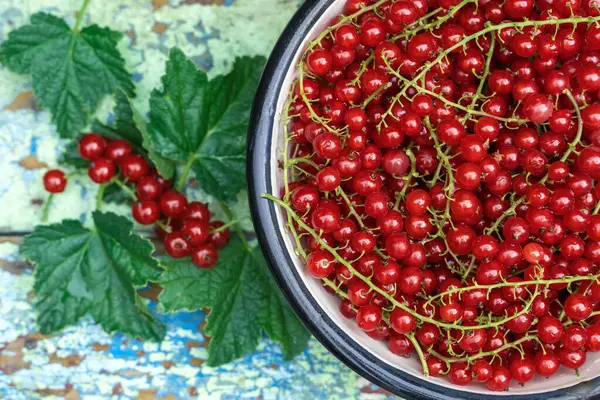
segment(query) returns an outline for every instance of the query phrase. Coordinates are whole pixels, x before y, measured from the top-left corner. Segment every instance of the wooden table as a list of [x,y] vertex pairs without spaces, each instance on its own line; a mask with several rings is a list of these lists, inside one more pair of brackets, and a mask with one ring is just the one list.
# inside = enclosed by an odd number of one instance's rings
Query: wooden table
[[[122,399],[180,399],[197,397],[203,399],[378,399],[387,397],[385,393],[351,372],[313,339],[304,354],[292,362],[284,362],[279,346],[264,339],[257,351],[245,358],[219,368],[210,368],[203,365],[206,358],[205,339],[201,331],[206,318],[203,312],[162,315],[161,319],[170,327],[163,344],[143,343],[120,335],[108,336],[89,319],[50,338],[37,333],[32,305],[32,270],[18,255],[18,245],[23,234],[30,232],[40,219],[42,205],[46,196],[40,182],[46,168],[54,166],[63,143],[59,141],[46,111],[39,110],[32,95],[30,79],[0,69],[0,258],[0,397],[12,400],[40,398],[93,399],[115,398]],[[146,112],[148,92],[159,84],[168,48],[178,45],[202,67],[214,75],[226,71],[236,55],[268,54],[278,35],[297,6],[297,0],[92,0],[85,19],[125,32],[126,36],[120,45],[138,86],[137,107]],[[72,24],[80,0],[1,0],[0,5],[0,40],[4,40],[9,31],[28,22],[31,13],[42,10],[64,17]],[[85,177],[71,179],[67,192],[57,198],[50,212],[50,221],[72,218],[86,221],[96,190]],[[100,119],[110,119],[111,104],[107,101],[98,114]],[[144,294],[151,299],[157,294],[148,289]],[[108,206],[113,210],[127,212],[122,207]]]

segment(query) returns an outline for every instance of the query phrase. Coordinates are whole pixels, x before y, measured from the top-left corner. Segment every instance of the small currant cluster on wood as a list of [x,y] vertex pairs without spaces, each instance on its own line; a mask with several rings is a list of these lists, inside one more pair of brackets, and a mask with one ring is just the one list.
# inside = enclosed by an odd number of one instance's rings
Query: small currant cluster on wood
[[[101,197],[106,184],[116,183],[132,199],[132,217],[141,225],[156,225],[156,232],[163,241],[166,252],[173,258],[181,258],[190,256],[194,264],[200,268],[212,268],[218,260],[218,249],[225,246],[229,241],[230,229],[223,221],[211,221],[211,213],[205,204],[198,202],[189,202],[184,194],[172,188],[172,182],[161,177],[141,155],[135,153],[131,144],[123,139],[112,140],[94,133],[88,133],[81,138],[78,145],[79,155],[85,160],[90,161],[88,175],[93,182],[102,185],[100,191]],[[44,186],[49,193],[58,193],[64,191],[67,181],[64,173],[59,170],[49,170],[44,177]]]
[[600,0],[379,0],[347,0],[342,14],[308,46],[298,70],[284,118],[283,183],[281,198],[264,195],[286,209],[287,225],[310,275],[323,281],[325,289],[340,297],[340,311],[374,339],[387,341],[390,352],[402,356],[417,353],[425,375],[444,375],[457,386],[479,381],[494,391],[507,390],[512,380],[523,384],[538,376],[551,377],[561,365],[575,370],[585,363],[587,351],[600,351],[600,152]]

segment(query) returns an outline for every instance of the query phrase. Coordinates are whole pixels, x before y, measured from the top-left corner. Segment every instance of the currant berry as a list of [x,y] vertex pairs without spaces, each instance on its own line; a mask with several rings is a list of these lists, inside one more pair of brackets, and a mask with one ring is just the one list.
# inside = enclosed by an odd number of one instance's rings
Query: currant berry
[[216,264],[218,260],[218,253],[216,249],[212,244],[208,243],[203,243],[193,249],[191,253],[192,257],[192,262],[198,267],[204,269],[208,269],[213,268]]
[[221,221],[214,221],[209,224],[210,227],[209,242],[213,244],[215,247],[220,248],[224,247],[229,242],[230,234],[230,229],[227,227],[225,227],[225,223]]
[[155,201],[149,200],[134,202],[132,206],[132,215],[135,220],[139,223],[143,225],[150,225],[155,223],[160,217],[160,209],[158,205]]
[[194,247],[204,243],[208,240],[210,233],[210,227],[207,221],[190,219],[185,221],[181,230],[184,236],[193,248]]
[[111,181],[115,174],[115,167],[113,161],[107,158],[96,158],[88,169],[88,175],[92,181],[98,184],[103,184],[107,183]]
[[80,140],[78,146],[79,153],[82,158],[87,160],[92,161],[102,156],[105,150],[106,146],[106,140],[101,136],[94,133],[90,133],[83,136]]
[[48,171],[44,174],[43,181],[44,186],[46,190],[50,193],[61,193],[65,190],[67,183],[67,179],[64,173],[60,170],[56,169],[53,169]]
[[104,157],[105,157],[115,162],[119,162],[123,157],[127,156],[133,152],[133,149],[130,143],[124,140],[119,139],[109,142],[104,151]]
[[173,258],[180,258],[188,256],[191,252],[191,248],[182,233],[178,231],[175,231],[168,233],[164,240],[164,244],[166,252]]
[[136,186],[136,191],[137,195],[140,200],[157,200],[160,196],[162,192],[162,187],[161,183],[152,176],[144,176],[137,181]]
[[144,176],[148,175],[150,169],[147,162],[140,156],[135,154],[131,154],[123,157],[120,161],[121,174],[128,180],[133,182],[137,181]]
[[169,190],[160,195],[160,209],[163,214],[167,217],[172,218],[177,218],[181,214],[182,214],[187,204],[187,200],[184,195],[174,190]]

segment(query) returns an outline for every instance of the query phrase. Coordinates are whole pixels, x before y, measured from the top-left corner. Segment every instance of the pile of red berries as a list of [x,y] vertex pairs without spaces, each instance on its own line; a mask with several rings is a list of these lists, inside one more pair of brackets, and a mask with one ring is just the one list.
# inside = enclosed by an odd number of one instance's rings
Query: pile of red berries
[[[200,202],[189,202],[184,194],[172,188],[172,180],[165,180],[155,171],[141,155],[135,154],[132,145],[123,139],[113,140],[94,133],[83,135],[79,142],[79,155],[91,163],[88,169],[88,175],[93,182],[101,185],[113,182],[118,183],[132,198],[132,216],[140,225],[156,225],[156,232],[164,242],[165,249],[172,258],[191,257],[194,264],[200,268],[212,268],[218,260],[218,250],[229,242],[230,230],[222,221],[210,222],[211,214],[207,206]],[[59,170],[49,170],[44,177],[44,184],[47,191],[57,193],[64,191],[67,182],[64,173]],[[131,189],[128,184],[135,185],[135,190]]]
[[290,228],[310,275],[321,280],[328,291],[340,297],[340,311],[374,339],[387,341],[390,352],[401,356],[418,355],[425,375],[444,375],[457,386],[479,381],[492,391],[507,390],[511,381],[523,384],[537,376],[550,377],[562,366],[575,370],[583,365],[588,351],[600,351],[600,29],[600,0],[347,0],[344,11],[307,47],[291,92],[284,123],[287,147],[282,162],[285,171],[283,199],[266,196],[286,209]]

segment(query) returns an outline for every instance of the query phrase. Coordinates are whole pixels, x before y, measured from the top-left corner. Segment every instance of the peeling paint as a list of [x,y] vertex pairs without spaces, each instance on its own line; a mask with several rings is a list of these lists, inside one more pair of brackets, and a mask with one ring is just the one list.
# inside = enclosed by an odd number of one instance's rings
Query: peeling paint
[[[8,237],[0,245],[0,398],[18,400],[62,398],[70,400],[83,399],[185,399],[189,398],[212,399],[382,399],[388,396],[344,366],[313,339],[303,354],[290,362],[285,362],[279,346],[265,339],[254,354],[214,369],[206,365],[208,341],[201,331],[205,323],[205,312],[160,315],[160,319],[169,326],[166,337],[162,344],[144,343],[119,335],[107,335],[88,318],[56,335],[46,337],[37,332],[32,304],[33,273],[18,255],[19,237]],[[138,85],[135,106],[145,114],[148,110],[147,100],[151,90],[159,86],[169,48],[177,45],[213,76],[228,71],[235,57],[245,55],[268,55],[277,37],[299,4],[298,0],[154,0],[102,1],[92,0],[83,20],[122,31],[127,36],[118,44]],[[40,182],[47,167],[54,167],[65,143],[58,138],[47,111],[38,110],[32,96],[30,78],[13,74],[0,66],[0,168],[4,172],[0,187],[0,231],[29,231],[39,222],[44,201],[47,196]],[[33,13],[40,10],[64,16],[71,25],[82,0],[3,0],[0,4],[0,42],[16,26],[26,24]],[[96,188],[84,174],[71,177],[66,192],[55,198],[50,214],[50,223],[70,218],[86,222],[95,202]],[[96,114],[100,120],[111,120],[112,100],[106,99]],[[191,198],[211,203],[211,199],[192,186]],[[237,218],[249,215],[242,200],[233,210]],[[129,208],[105,204],[104,209],[126,214]],[[143,292],[147,298],[155,298],[157,292],[154,288]],[[219,218],[220,209],[210,206],[213,213]],[[154,311],[157,305],[151,301],[150,306]]]

